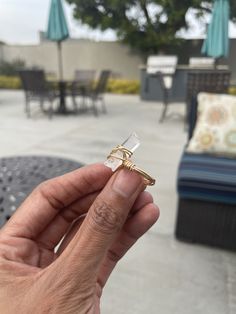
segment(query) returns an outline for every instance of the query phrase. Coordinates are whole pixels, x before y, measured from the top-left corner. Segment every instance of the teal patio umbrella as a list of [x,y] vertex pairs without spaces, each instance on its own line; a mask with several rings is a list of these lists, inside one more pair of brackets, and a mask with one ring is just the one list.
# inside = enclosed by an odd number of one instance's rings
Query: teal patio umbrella
[[229,19],[230,9],[229,0],[215,0],[213,9],[212,18],[208,28],[207,36],[203,44],[202,49],[202,53],[214,58],[227,57],[229,52]]
[[58,53],[59,75],[59,79],[63,81],[63,74],[62,49],[61,44],[63,40],[67,39],[69,36],[69,32],[61,0],[51,0],[51,4],[49,16],[48,25],[46,36],[49,40],[57,42],[58,49]]

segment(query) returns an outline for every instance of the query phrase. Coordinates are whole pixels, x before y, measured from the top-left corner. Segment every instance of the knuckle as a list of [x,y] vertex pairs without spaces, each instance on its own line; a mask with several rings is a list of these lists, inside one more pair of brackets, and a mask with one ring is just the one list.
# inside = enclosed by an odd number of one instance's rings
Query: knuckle
[[122,255],[117,253],[115,250],[109,249],[107,252],[107,256],[110,261],[116,264],[120,259],[121,259]]
[[41,183],[35,188],[34,192],[37,193],[38,193],[43,196],[46,197],[48,196],[48,191],[50,187],[50,181],[48,180],[46,181],[45,181]]
[[36,190],[43,199],[46,199],[51,206],[52,207],[58,210],[64,207],[65,207],[65,205],[56,195],[59,193],[56,193],[58,189],[56,189],[56,179],[50,179],[39,184]]
[[97,199],[97,200],[94,204],[92,209],[90,213],[90,217],[95,228],[99,229],[100,232],[108,233],[108,234],[119,231],[121,229],[124,218],[121,212],[116,208],[109,204],[105,201],[101,199]]

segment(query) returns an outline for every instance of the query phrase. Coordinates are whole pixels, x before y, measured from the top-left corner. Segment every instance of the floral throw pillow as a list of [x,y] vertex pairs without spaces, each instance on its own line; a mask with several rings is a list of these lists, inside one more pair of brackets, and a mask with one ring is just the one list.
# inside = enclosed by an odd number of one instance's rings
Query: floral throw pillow
[[187,148],[187,152],[198,153],[210,153],[222,155],[236,155],[236,97],[222,94],[218,94],[200,93],[198,96],[198,108],[197,121],[192,139],[191,139]]

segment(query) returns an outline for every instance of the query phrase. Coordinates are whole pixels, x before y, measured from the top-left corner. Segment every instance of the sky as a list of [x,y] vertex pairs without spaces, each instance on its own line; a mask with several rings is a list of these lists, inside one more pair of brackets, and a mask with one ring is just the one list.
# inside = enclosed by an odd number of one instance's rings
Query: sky
[[[9,44],[35,44],[39,42],[39,31],[46,31],[50,4],[50,0],[0,0],[0,41],[3,41]],[[63,2],[71,36],[71,37],[78,38],[87,38],[95,40],[116,40],[116,35],[113,31],[109,30],[103,33],[99,30],[95,31],[90,29],[85,25],[81,25],[73,19],[72,9],[74,9],[64,1]],[[199,23],[193,18],[194,14],[190,11],[187,16],[188,19],[191,23],[191,29],[187,32],[180,32],[181,36],[189,38],[198,38],[203,36],[205,28],[204,23]],[[236,37],[236,27],[231,22],[230,29],[230,37]],[[206,16],[202,22],[209,21],[210,16]]]

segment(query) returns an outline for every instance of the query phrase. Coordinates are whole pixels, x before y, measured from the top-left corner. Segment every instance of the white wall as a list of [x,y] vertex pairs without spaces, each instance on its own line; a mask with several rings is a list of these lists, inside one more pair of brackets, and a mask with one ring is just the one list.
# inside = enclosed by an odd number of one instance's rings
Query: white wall
[[[74,69],[94,69],[98,71],[105,69],[109,69],[124,78],[131,79],[139,79],[139,66],[142,62],[140,57],[130,52],[130,48],[117,42],[95,42],[83,40],[68,40],[62,44],[64,76],[67,79],[72,79],[74,74]],[[28,67],[36,66],[44,68],[46,72],[53,72],[57,73],[58,71],[57,44],[55,43],[45,41],[36,46],[8,45],[3,46],[4,58],[7,61],[11,61],[15,59],[23,59]]]

